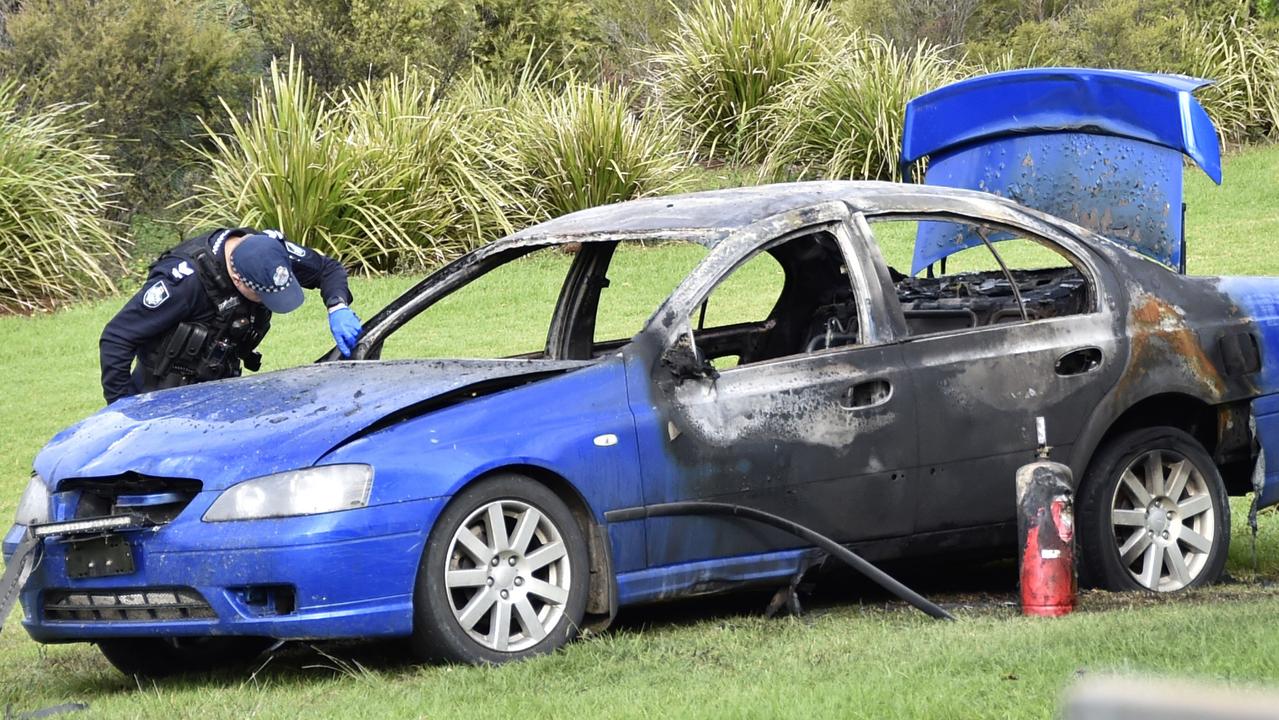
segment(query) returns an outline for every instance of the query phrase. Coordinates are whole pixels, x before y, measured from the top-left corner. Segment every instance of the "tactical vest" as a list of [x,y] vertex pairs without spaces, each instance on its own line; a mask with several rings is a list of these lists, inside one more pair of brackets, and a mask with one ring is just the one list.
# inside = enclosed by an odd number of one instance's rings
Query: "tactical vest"
[[222,229],[185,241],[159,256],[150,270],[166,259],[177,258],[189,262],[215,311],[215,317],[208,322],[183,321],[159,339],[152,350],[140,360],[145,371],[143,392],[241,375],[241,363],[253,372],[260,368],[260,354],[254,351],[269,329],[271,312],[262,305],[248,301],[237,291],[226,272],[222,269],[209,242]]

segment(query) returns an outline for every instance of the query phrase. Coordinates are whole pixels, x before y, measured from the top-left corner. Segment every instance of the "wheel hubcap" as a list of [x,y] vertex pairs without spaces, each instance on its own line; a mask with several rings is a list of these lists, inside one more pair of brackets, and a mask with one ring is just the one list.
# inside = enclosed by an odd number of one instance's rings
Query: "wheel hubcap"
[[571,582],[571,570],[568,554],[560,531],[546,516],[533,506],[517,500],[504,499],[491,502],[479,508],[464,521],[451,541],[444,578],[451,608],[458,623],[475,641],[492,650],[503,652],[517,652],[528,648],[543,640],[562,618]]
[[1198,468],[1181,454],[1168,450],[1151,450],[1132,461],[1122,474],[1112,502],[1111,521],[1121,563],[1133,578],[1146,589],[1166,592],[1180,589],[1188,585],[1203,571],[1215,542],[1215,513],[1207,483]]

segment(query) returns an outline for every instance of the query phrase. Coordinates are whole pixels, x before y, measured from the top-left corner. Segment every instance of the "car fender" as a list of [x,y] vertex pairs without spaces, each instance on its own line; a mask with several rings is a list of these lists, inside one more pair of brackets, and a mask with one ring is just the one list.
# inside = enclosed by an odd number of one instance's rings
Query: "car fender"
[[[503,469],[560,479],[578,495],[594,523],[603,526],[605,511],[643,504],[638,443],[620,358],[612,358],[590,367],[460,403],[396,423],[350,441],[327,454],[321,463],[357,462],[370,464],[376,469],[370,504],[387,504],[429,497],[450,497],[477,480]],[[615,547],[627,549],[613,559],[618,571],[640,566],[644,563],[643,522],[637,521],[609,525],[609,539]]]

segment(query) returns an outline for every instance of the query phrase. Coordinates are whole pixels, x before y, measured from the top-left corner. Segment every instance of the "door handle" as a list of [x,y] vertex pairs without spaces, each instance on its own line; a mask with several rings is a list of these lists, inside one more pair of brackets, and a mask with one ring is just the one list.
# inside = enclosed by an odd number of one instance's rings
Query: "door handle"
[[1070,376],[1088,373],[1100,366],[1103,358],[1101,350],[1096,347],[1086,347],[1070,351],[1058,358],[1054,367],[1056,374],[1060,376]]
[[841,407],[847,410],[856,410],[874,407],[884,404],[890,399],[892,392],[891,384],[887,380],[875,379],[850,386],[844,392],[839,403]]

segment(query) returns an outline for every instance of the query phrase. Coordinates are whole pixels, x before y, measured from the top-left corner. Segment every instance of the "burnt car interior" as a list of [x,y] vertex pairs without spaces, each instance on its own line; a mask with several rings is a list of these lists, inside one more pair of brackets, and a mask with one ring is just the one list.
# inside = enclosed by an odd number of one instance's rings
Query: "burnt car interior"
[[913,277],[890,265],[888,270],[895,285],[908,331],[915,336],[1074,315],[1088,312],[1093,304],[1091,286],[1075,260],[1056,244],[1018,230],[982,224],[963,219],[929,220],[891,216],[872,219],[872,228],[883,245],[886,239],[914,238],[919,227],[928,225],[956,238],[977,237],[982,244],[958,252],[928,266],[922,276]]
[[[832,234],[820,231],[788,238],[747,259],[725,278],[698,307],[690,321],[699,353],[708,361],[719,361],[720,368],[859,343],[858,309],[842,252]],[[564,287],[566,292],[576,285],[587,288],[578,303],[560,299],[575,330],[567,335],[563,358],[578,359],[606,354],[626,344],[631,338],[616,338],[586,343],[594,335],[599,305],[622,287],[614,280],[619,258],[593,260],[583,256]],[[598,243],[582,249],[582,254],[612,255],[617,243]],[[745,278],[746,286],[723,294],[718,291],[732,280]],[[770,271],[780,273],[780,283],[768,282]],[[742,294],[754,295],[743,302]]]
[[726,282],[719,283],[690,319],[698,349],[706,360],[742,365],[860,343],[858,306],[844,256],[834,236],[827,232],[816,232],[789,238],[750,258],[724,280],[729,281],[737,274],[747,272],[752,264],[776,264],[782,274],[781,287],[765,317],[752,317],[745,311],[739,312],[732,322],[707,324],[708,309],[717,303],[728,303],[732,300],[719,292]]

